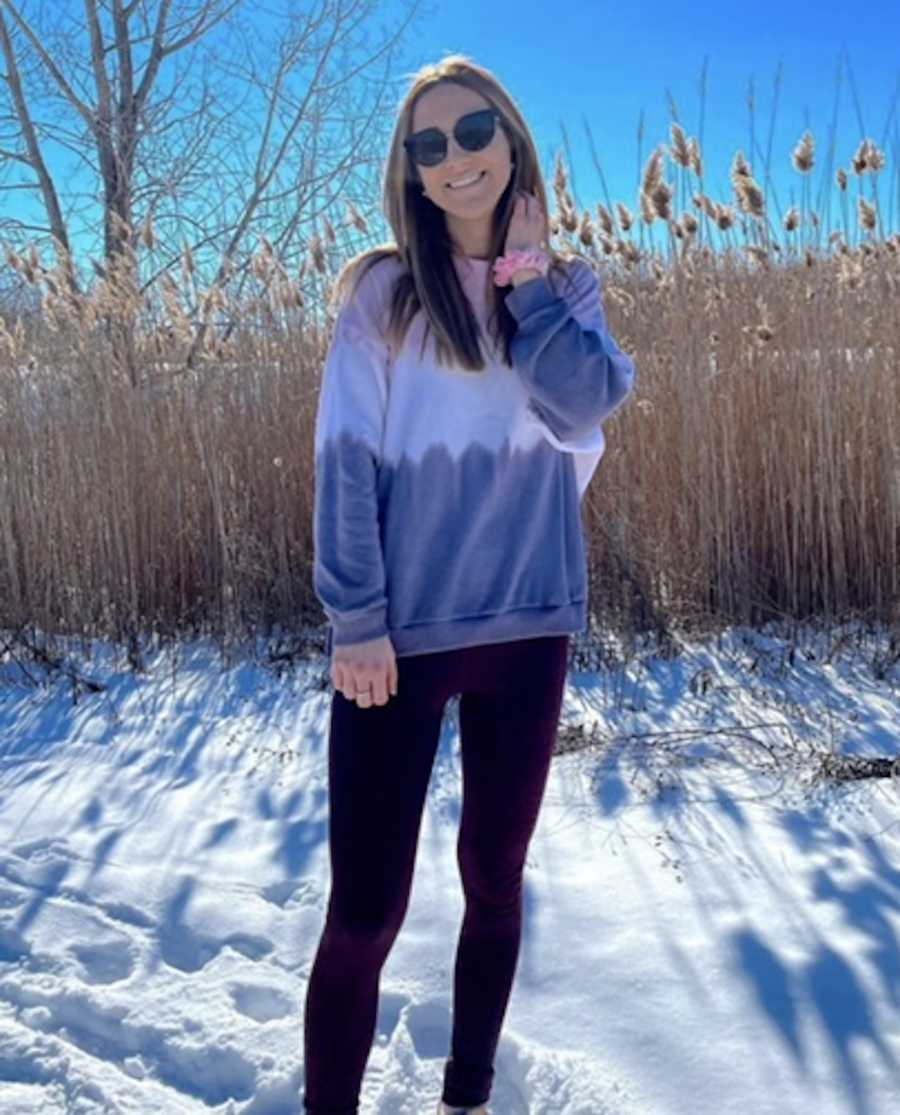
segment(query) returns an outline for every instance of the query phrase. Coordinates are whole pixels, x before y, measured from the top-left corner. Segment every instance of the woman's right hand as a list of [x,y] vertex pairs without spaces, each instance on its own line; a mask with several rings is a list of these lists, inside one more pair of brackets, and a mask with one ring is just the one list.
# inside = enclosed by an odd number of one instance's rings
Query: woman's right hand
[[369,641],[332,647],[331,666],[331,680],[337,690],[341,691],[348,700],[354,700],[362,708],[386,704],[390,696],[397,695],[398,677],[395,652],[388,634]]

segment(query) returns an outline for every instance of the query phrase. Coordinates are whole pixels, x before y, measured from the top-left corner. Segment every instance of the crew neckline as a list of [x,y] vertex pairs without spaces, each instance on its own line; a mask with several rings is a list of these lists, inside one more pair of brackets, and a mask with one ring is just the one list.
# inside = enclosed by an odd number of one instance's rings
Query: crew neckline
[[491,264],[491,260],[480,260],[474,255],[465,255],[461,252],[452,252],[453,258],[464,266],[468,266],[476,271],[486,271]]

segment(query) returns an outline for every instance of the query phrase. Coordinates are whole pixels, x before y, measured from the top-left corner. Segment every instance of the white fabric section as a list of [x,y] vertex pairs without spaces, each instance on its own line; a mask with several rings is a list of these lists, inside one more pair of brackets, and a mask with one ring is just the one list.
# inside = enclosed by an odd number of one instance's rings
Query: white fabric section
[[[588,437],[574,442],[562,442],[530,408],[528,393],[514,370],[505,365],[487,342],[484,346],[489,359],[482,373],[469,373],[436,363],[431,342],[425,348],[425,360],[419,358],[424,325],[421,315],[414,319],[405,341],[389,370],[391,399],[383,443],[384,459],[395,463],[404,457],[418,462],[435,443],[444,446],[456,458],[474,441],[496,451],[507,441],[512,449],[532,449],[541,437],[561,451],[572,454],[580,493],[584,492],[605,449],[605,438],[600,427]],[[596,277],[588,264],[576,259],[573,263],[574,284],[559,283],[559,295],[567,302],[574,317],[584,326],[604,332],[606,327]],[[488,261],[454,255],[458,273],[477,320],[486,338]],[[376,269],[383,286],[382,300],[387,299],[387,287],[400,266],[392,262]]]

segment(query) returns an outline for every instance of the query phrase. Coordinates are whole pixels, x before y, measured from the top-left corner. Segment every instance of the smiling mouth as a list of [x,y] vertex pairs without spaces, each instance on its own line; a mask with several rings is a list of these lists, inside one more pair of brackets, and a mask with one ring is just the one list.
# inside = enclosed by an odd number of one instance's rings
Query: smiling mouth
[[447,182],[447,188],[456,191],[463,191],[467,189],[470,189],[479,184],[485,176],[486,172],[482,171],[474,181],[464,186],[454,186]]

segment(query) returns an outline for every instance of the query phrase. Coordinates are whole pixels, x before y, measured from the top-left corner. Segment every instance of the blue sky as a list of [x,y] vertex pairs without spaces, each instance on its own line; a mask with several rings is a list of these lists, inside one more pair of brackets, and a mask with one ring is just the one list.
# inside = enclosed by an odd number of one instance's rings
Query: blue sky
[[[604,0],[570,0],[566,4],[537,0],[439,0],[417,29],[410,70],[449,51],[463,51],[495,74],[512,94],[534,133],[547,173],[562,142],[561,121],[566,128],[573,157],[576,200],[588,207],[605,198],[589,150],[584,120],[588,121],[611,199],[635,208],[639,178],[638,127],[643,113],[642,163],[658,143],[668,144],[671,94],[682,126],[690,136],[700,133],[700,80],[707,57],[706,102],[702,145],[707,186],[718,200],[731,200],[729,169],[733,153],[740,147],[761,184],[779,61],[782,67],[772,148],[772,174],[782,211],[789,206],[791,188],[799,206],[802,176],[793,169],[788,156],[807,126],[817,141],[811,196],[817,196],[834,111],[836,74],[841,58],[850,60],[839,93],[834,164],[846,166],[864,134],[884,146],[888,161],[880,176],[879,195],[886,222],[892,172],[900,157],[900,0],[877,0],[865,5],[760,0],[744,5],[696,0],[689,5],[655,2],[609,3]],[[758,153],[751,153],[748,94],[753,83]],[[900,228],[900,197],[894,197],[892,229]],[[861,132],[849,78],[854,83],[865,129]],[[832,194],[833,218],[839,213],[836,186]]]

